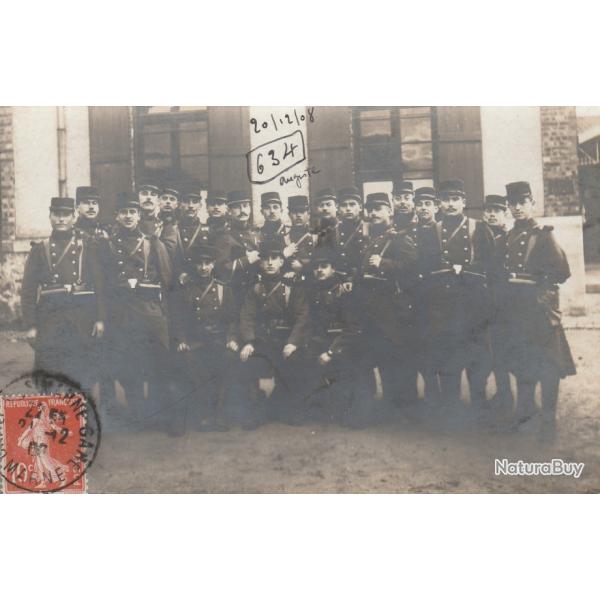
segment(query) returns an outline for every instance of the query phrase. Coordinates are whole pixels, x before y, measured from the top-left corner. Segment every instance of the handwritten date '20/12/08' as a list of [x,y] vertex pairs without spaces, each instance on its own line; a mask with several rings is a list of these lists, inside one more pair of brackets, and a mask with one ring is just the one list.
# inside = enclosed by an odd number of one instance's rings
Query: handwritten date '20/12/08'
[[282,115],[279,115],[275,113],[270,113],[269,118],[260,122],[255,118],[251,118],[249,121],[252,127],[252,133],[259,134],[272,128],[274,128],[277,133],[280,127],[284,128],[289,125],[293,125],[300,126],[301,123],[306,122],[314,123],[315,119],[315,107],[306,107],[306,115],[298,113],[296,109],[291,112],[287,112]]

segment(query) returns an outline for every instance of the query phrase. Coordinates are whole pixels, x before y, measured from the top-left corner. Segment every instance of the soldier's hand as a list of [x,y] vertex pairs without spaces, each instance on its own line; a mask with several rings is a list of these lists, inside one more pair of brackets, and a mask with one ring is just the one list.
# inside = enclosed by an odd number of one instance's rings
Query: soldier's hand
[[239,348],[239,346],[236,341],[230,341],[226,344],[226,348],[231,351],[233,352],[237,352]]
[[326,352],[325,352],[320,355],[318,360],[320,365],[325,365],[329,363],[331,361],[332,357]]
[[353,285],[352,282],[348,281],[342,284],[342,289],[346,292],[351,292],[352,290]]
[[254,352],[254,347],[250,344],[246,344],[242,349],[240,353],[240,357],[242,362],[246,362]]
[[382,260],[382,256],[377,254],[375,255],[371,255],[368,261],[369,266],[372,266],[378,268],[380,265]]
[[283,251],[284,258],[288,258],[294,255],[297,251],[297,246],[295,243],[291,243],[285,247]]
[[103,335],[105,330],[105,326],[103,321],[96,321],[94,324],[92,334],[93,337],[102,338]]
[[250,250],[252,251],[246,251],[246,255],[248,260],[250,264],[252,264],[256,263],[259,259],[259,252],[255,250]]
[[185,352],[190,351],[190,347],[187,343],[183,342],[178,344],[177,351],[180,352]]
[[37,328],[35,327],[31,327],[25,334],[25,339],[28,341],[33,341],[36,339],[37,335]]
[[284,359],[290,358],[289,357],[296,351],[297,347],[295,345],[291,344],[286,344],[283,349],[283,354],[282,352]]
[[294,271],[299,272],[302,270],[303,266],[301,262],[297,259],[293,259],[290,264],[291,267]]

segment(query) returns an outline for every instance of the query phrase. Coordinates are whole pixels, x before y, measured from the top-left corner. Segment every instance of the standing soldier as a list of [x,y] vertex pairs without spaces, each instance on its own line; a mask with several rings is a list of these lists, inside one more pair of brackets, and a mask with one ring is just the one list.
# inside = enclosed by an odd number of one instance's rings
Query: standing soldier
[[541,382],[542,398],[542,435],[550,439],[555,435],[557,403],[560,379],[576,372],[569,346],[561,322],[561,314],[559,308],[559,284],[564,283],[571,275],[566,255],[555,239],[552,226],[540,226],[533,217],[534,201],[529,183],[520,181],[508,184],[506,188],[508,202],[515,221],[513,229],[507,234],[505,255],[507,275],[505,282],[504,321],[508,343],[506,356],[509,370],[516,375],[518,392],[517,417],[521,423],[537,414],[534,401],[536,382]]
[[[110,292],[110,319],[109,324],[111,357],[111,364],[115,378],[119,380],[125,391],[130,410],[147,420],[154,420],[161,411],[168,411],[165,381],[167,381],[169,335],[164,293],[171,283],[172,275],[172,265],[168,251],[158,235],[146,236],[139,230],[140,208],[138,198],[130,194],[124,194],[120,197],[116,218],[117,226],[105,246],[103,259]],[[144,381],[148,381],[148,401],[144,404]],[[169,427],[174,427],[174,420],[169,420]]]
[[278,192],[266,192],[261,195],[261,212],[264,218],[264,224],[260,229],[261,239],[278,237],[283,239],[288,233],[288,227],[282,221],[282,202]]
[[311,257],[312,277],[311,285],[307,288],[311,330],[306,369],[307,374],[318,373],[318,378],[309,388],[310,404],[316,407],[320,416],[330,420],[344,419],[352,405],[352,397],[357,397],[359,385],[365,381],[365,376],[359,377],[355,375],[357,354],[356,340],[358,332],[356,309],[352,306],[353,296],[346,288],[342,279],[336,271],[336,255],[329,247],[317,247]]
[[26,336],[35,349],[34,369],[47,373],[66,376],[88,390],[96,379],[95,366],[87,363],[97,339],[103,336],[106,317],[104,278],[97,254],[97,245],[95,240],[75,229],[75,201],[71,198],[57,197],[50,201],[50,221],[53,230],[49,238],[33,244],[25,265],[21,293],[21,302],[24,325],[28,328]]
[[269,238],[260,244],[260,280],[250,287],[246,294],[240,315],[240,342],[242,347],[240,358],[245,367],[242,371],[243,380],[250,382],[253,399],[250,403],[255,418],[247,425],[256,426],[260,420],[261,404],[258,400],[258,378],[272,376],[275,380],[275,387],[269,402],[271,409],[266,412],[273,417],[291,424],[300,424],[303,416],[304,374],[300,367],[308,335],[309,321],[309,311],[303,287],[291,285],[283,276],[283,245],[278,238]]
[[216,247],[204,244],[196,244],[191,247],[190,260],[192,268],[188,280],[179,285],[174,297],[174,320],[177,350],[184,363],[187,378],[191,391],[186,389],[187,405],[187,420],[197,429],[203,431],[225,430],[222,413],[227,399],[228,381],[233,363],[237,358],[238,346],[236,337],[237,331],[237,314],[231,289],[215,278]]
[[491,360],[487,338],[487,327],[490,317],[485,275],[485,271],[493,253],[494,245],[492,233],[487,225],[463,214],[466,198],[463,181],[451,180],[440,183],[439,193],[442,218],[436,225],[439,253],[438,269],[433,272],[429,294],[430,308],[430,326],[434,366],[439,373],[443,398],[450,408],[460,407],[461,375],[465,369],[469,381],[472,406],[481,407],[485,399],[485,388]]
[[417,222],[417,218],[415,212],[415,194],[413,190],[413,183],[410,181],[402,181],[398,183],[394,182],[392,197],[394,209],[394,226],[398,232],[402,232],[407,231],[413,227]]
[[74,227],[96,239],[106,239],[108,236],[108,230],[99,222],[100,200],[100,194],[96,188],[87,186],[81,186],[76,188],[76,206],[78,214],[77,220]]
[[306,282],[310,271],[310,262],[317,240],[317,235],[311,232],[310,225],[310,217],[308,197],[304,195],[295,195],[288,198],[288,211],[290,216],[291,224],[288,234],[284,240],[286,245],[287,262],[286,271],[295,273],[297,283]]
[[182,258],[184,266],[189,260],[191,251],[194,245],[205,245],[209,243],[209,227],[201,222],[200,214],[202,199],[201,194],[194,192],[189,192],[182,197],[181,202],[180,217],[178,223],[180,246],[179,253]]
[[140,208],[139,230],[146,236],[156,236],[160,238],[169,252],[171,259],[175,259],[178,245],[178,236],[176,228],[170,223],[165,224],[159,216],[160,208],[160,202],[159,198],[162,191],[158,186],[150,183],[144,183],[138,189],[138,197]]
[[337,199],[335,192],[332,188],[324,188],[317,193],[314,203],[319,220],[318,221],[317,231],[319,238],[318,245],[329,245],[334,248],[337,243],[337,229],[338,225],[337,208]]
[[414,369],[411,358],[414,353],[412,299],[410,294],[413,284],[416,253],[413,241],[409,236],[398,234],[394,229],[392,221],[392,203],[387,193],[380,192],[367,195],[366,207],[370,225],[370,234],[361,265],[353,286],[356,296],[361,322],[363,353],[371,361],[371,365],[379,368],[384,397],[387,401],[400,405],[413,399],[415,384],[411,379]]
[[502,279],[506,248],[506,238],[508,230],[507,219],[508,206],[506,197],[498,195],[486,195],[484,203],[483,221],[486,222],[493,234],[494,240],[494,255],[488,271],[488,288],[491,296],[492,308],[489,330],[492,354],[492,364],[496,386],[496,394],[494,398],[494,407],[500,411],[510,414],[513,408],[513,398],[510,383],[509,372],[505,364],[507,342],[505,338],[506,334],[500,314],[505,308],[501,306],[502,298],[502,291],[497,289],[496,283]]
[[335,231],[335,239],[332,235],[331,241],[334,241],[334,247],[337,255],[338,269],[347,282],[352,282],[360,266],[364,250],[368,243],[368,226],[363,217],[363,204],[361,195],[357,187],[352,186],[340,190],[337,195],[340,220]]
[[435,188],[430,187],[422,187],[415,190],[414,202],[417,219],[411,230],[411,236],[416,246],[417,254],[417,275],[415,289],[415,315],[417,332],[418,336],[416,358],[416,367],[423,377],[425,398],[431,407],[438,405],[441,398],[440,385],[437,372],[431,359],[433,350],[432,341],[429,331],[430,324],[429,289],[431,282],[431,273],[438,268],[439,260],[439,247],[436,226],[436,215],[439,209],[439,204]]
[[260,232],[251,223],[251,208],[250,195],[242,191],[229,193],[227,197],[230,219],[229,233],[227,237],[228,259],[227,272],[239,307],[241,305],[247,289],[255,281],[259,268],[259,254]]

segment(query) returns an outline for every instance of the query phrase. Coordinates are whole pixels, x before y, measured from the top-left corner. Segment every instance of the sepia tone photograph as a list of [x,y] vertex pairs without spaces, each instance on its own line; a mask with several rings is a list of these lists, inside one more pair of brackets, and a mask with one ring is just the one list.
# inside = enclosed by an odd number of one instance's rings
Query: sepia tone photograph
[[596,369],[600,332],[600,107],[548,106],[8,106],[0,107],[0,471],[3,493],[597,493],[600,489],[600,402]]

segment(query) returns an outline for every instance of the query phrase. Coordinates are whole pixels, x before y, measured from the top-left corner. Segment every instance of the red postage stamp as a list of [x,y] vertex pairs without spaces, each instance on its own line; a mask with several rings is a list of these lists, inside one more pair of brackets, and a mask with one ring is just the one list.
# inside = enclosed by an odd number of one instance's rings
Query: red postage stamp
[[40,492],[53,492],[86,493],[86,471],[96,453],[99,431],[89,418],[89,406],[83,394],[71,393],[58,393],[45,395],[0,396],[0,467],[5,493]]

